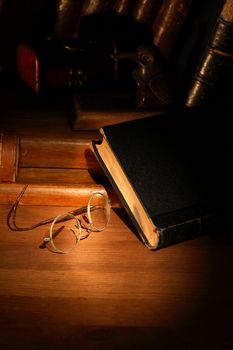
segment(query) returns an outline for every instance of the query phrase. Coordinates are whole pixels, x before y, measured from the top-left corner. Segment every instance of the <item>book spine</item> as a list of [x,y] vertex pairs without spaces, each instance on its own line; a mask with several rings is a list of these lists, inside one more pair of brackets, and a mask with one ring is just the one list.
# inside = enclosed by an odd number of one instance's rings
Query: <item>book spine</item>
[[82,9],[85,0],[60,0],[59,2],[58,0],[56,7],[57,7],[56,12],[54,30],[52,37],[62,39],[70,39],[77,36],[77,30]]
[[229,68],[231,70],[233,59],[233,0],[227,0],[224,5],[217,20],[201,59],[199,63],[190,86],[185,104],[189,107],[197,107],[206,103],[213,97],[220,80],[224,81],[224,77],[226,77]]
[[[90,195],[94,192],[100,192],[108,195],[111,201],[111,206],[115,208],[121,208],[122,206],[114,192],[111,187],[107,188],[105,186],[98,184],[85,184],[69,185],[43,184],[39,183],[37,184],[29,184],[28,188],[24,196],[20,202],[20,204],[27,205],[41,205],[56,206],[72,206],[74,207],[87,205]],[[13,204],[25,185],[21,183],[9,183],[1,184],[0,182],[0,204]]]
[[0,135],[0,182],[15,182],[16,180],[17,175],[18,171],[19,155],[19,138],[17,135],[5,133],[2,132]]
[[94,184],[98,183],[100,184],[107,183],[100,168],[99,172],[93,169],[81,169],[77,168],[73,169],[65,168],[66,169],[60,168],[47,168],[49,167],[44,168],[40,167],[24,167],[20,166],[18,170],[17,183],[29,183],[34,184],[40,182],[46,184],[76,184],[74,183],[83,184]]
[[205,234],[208,233],[219,225],[221,216],[220,213],[214,213],[209,215],[184,222],[175,225],[169,226],[163,229],[158,230],[159,239],[159,243],[157,247],[158,249],[178,243],[193,239]]
[[[46,61],[46,52],[39,53],[39,49],[41,49],[44,51],[48,48],[43,47],[38,49],[28,45],[19,44],[17,48],[16,61],[17,73],[19,77],[34,93],[38,95],[47,90],[57,88],[61,88],[68,87],[71,79],[72,68],[66,64],[55,67],[50,63]],[[55,54],[51,51],[51,55],[53,55],[55,60]]]
[[124,16],[129,15],[130,15],[133,5],[135,1],[133,0],[117,0],[114,6],[114,10],[116,14]]
[[34,93],[38,95],[45,91],[68,87],[72,83],[73,71],[72,63],[68,59],[64,60],[64,52],[61,47],[53,48],[53,45],[50,46],[48,41],[48,45],[43,46],[32,46],[28,44],[19,44],[17,48],[16,59],[16,67],[18,76]]
[[55,138],[28,136],[22,136],[20,142],[20,167],[28,168],[29,167],[72,169],[86,169],[99,171],[100,167],[94,155],[91,150],[91,142],[92,138],[99,139],[101,138],[99,132],[85,132],[81,131],[76,133],[76,139],[64,138]]
[[41,90],[41,62],[37,54],[33,48],[29,46],[23,44],[19,44],[17,48],[16,55],[16,65],[17,73],[20,79],[30,88],[37,94],[39,94]]
[[106,12],[114,10],[113,9],[113,7],[115,0],[104,0],[106,1],[100,0],[85,0],[82,10],[82,16],[92,15]]
[[154,44],[159,47],[165,58],[168,60],[173,50],[184,21],[186,17],[190,7],[192,0],[168,0],[162,2],[157,15],[152,25],[152,28]]
[[162,2],[162,0],[137,0],[136,4],[135,4],[132,12],[132,16],[135,21],[148,24],[149,25],[151,25],[157,14],[159,9]]

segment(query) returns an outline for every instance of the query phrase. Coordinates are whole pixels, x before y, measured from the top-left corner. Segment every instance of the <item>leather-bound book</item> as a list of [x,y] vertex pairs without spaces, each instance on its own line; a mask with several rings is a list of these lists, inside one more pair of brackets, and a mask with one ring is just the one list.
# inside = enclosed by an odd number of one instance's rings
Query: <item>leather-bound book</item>
[[134,21],[147,24],[147,25],[151,26],[157,14],[162,2],[162,0],[136,0],[138,1],[130,0],[117,0],[114,6],[114,11],[119,15],[131,17]]
[[[201,105],[204,105],[215,99],[216,94],[220,100],[220,96],[223,92],[223,88],[227,85],[226,81],[231,76],[232,78],[233,66],[233,0],[226,0],[217,19],[214,27],[210,36],[199,63],[193,79],[190,85],[186,101],[186,105],[189,107],[197,107]],[[218,90],[219,94],[217,94]]]
[[132,16],[134,20],[140,22],[145,23],[149,25],[151,25],[156,16],[162,2],[162,0],[137,0],[133,8]]
[[116,0],[114,7],[114,11],[119,15],[126,16],[126,15],[130,15],[131,11],[132,8],[135,2],[135,0]]
[[[36,183],[30,183],[23,198],[23,205],[36,205],[37,207],[46,203],[47,206],[70,206],[76,207],[77,203],[81,206],[85,206],[93,192],[100,192],[108,195],[111,201],[111,208],[121,208],[121,204],[112,187],[96,183],[81,183],[81,184],[73,182],[72,184],[39,182],[38,178]],[[0,204],[14,204],[17,197],[23,189],[25,182],[17,183],[0,183]]]
[[38,95],[41,91],[41,65],[40,60],[35,50],[31,47],[27,45],[18,45],[16,57],[17,57],[16,62],[17,69],[17,73],[20,79],[31,89]]
[[92,15],[105,12],[112,11],[115,0],[104,0],[106,1],[100,0],[85,0],[84,5],[82,9],[82,16],[88,15]]
[[190,7],[192,0],[166,0],[168,1],[163,1],[156,17],[152,25],[152,28],[154,40],[154,44],[159,47],[165,58],[169,58],[174,48],[177,38],[180,33],[181,29]]
[[46,91],[63,88],[67,88],[71,84],[73,68],[71,61],[68,57],[68,53],[65,52],[63,48],[58,45],[53,45],[53,41],[50,41],[41,46],[37,45],[34,46],[25,44],[19,44],[17,48],[16,57],[16,65],[17,73],[21,81],[22,81],[33,91],[38,95]]
[[56,17],[55,21],[54,30],[52,34],[53,37],[61,39],[69,39],[77,35],[77,30],[82,9],[85,0],[59,0],[57,3],[56,13]]
[[[4,2],[1,16],[4,20],[0,24],[1,31],[0,36],[4,35],[2,47],[4,53],[2,61],[9,61],[8,56],[13,62],[11,64],[17,67],[17,71],[21,79],[31,88],[38,94],[45,88],[54,88],[67,87],[73,80],[71,76],[77,57],[74,48],[76,49],[76,40],[78,32],[84,0],[59,0],[55,1],[35,0],[32,5],[29,0],[20,5],[18,0],[13,0]],[[64,47],[71,47],[71,49],[64,50]]]

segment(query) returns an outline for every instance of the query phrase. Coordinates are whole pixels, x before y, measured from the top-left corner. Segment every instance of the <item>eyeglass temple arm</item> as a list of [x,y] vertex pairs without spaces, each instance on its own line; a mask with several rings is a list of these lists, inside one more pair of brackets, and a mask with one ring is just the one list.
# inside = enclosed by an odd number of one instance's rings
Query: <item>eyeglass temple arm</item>
[[[7,216],[7,224],[9,229],[13,231],[27,231],[32,230],[40,226],[52,223],[56,216],[41,221],[31,226],[25,227],[21,227],[17,225],[16,220],[16,213],[18,206],[20,200],[24,194],[28,186],[29,185],[25,185],[23,189],[20,193],[12,207],[9,212]],[[73,210],[69,212],[66,216],[56,222],[61,222],[65,221],[70,220],[69,214],[75,215],[79,215],[85,213],[88,207],[84,206]],[[12,224],[11,222],[12,219]]]

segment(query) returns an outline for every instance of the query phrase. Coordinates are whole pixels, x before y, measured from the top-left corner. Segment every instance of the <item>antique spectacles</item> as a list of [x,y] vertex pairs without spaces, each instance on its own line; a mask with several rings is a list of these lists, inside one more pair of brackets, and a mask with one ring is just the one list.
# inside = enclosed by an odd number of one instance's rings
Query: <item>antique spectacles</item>
[[31,226],[25,227],[19,226],[16,222],[16,214],[18,205],[28,186],[29,185],[25,185],[16,200],[8,214],[7,219],[7,226],[13,231],[28,231],[44,225],[51,224],[49,231],[49,235],[43,239],[43,246],[45,245],[51,251],[62,254],[68,253],[74,249],[80,240],[87,238],[91,232],[99,232],[104,230],[108,225],[110,218],[110,209],[111,207],[109,198],[104,194],[100,192],[93,192],[88,201],[87,206],[81,207],[69,212],[63,213],[54,217],[41,221]]

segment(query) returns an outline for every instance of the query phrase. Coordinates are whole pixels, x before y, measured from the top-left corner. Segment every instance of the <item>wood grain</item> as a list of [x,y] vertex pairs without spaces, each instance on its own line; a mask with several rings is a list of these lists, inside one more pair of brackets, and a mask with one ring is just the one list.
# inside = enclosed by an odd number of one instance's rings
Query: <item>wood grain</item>
[[[17,214],[17,223],[21,225],[31,225],[39,221],[84,205],[93,190],[106,191],[112,200],[111,220],[107,229],[100,233],[93,233],[68,255],[55,254],[46,249],[40,249],[44,236],[48,234],[49,227],[45,226],[32,231],[18,233],[9,230],[6,224],[7,213],[23,187],[23,183],[6,183],[0,186],[0,348],[6,350],[36,350],[45,349],[68,350],[78,349],[93,350],[170,349],[208,350],[231,349],[233,345],[232,329],[233,307],[232,297],[233,293],[232,273],[233,259],[232,229],[222,227],[220,232],[175,245],[153,252],[148,250],[137,237],[131,222],[123,209],[118,206],[111,188],[96,183],[86,184],[61,184],[37,183],[31,184],[21,201]],[[0,124],[5,130],[17,131],[20,136],[37,137],[76,137],[70,129],[67,119],[67,106],[61,106],[57,95],[51,108],[29,98],[26,93],[22,101],[21,88],[13,94],[11,89],[5,93],[6,85],[1,92],[1,106],[2,112]],[[58,161],[59,153],[54,151],[53,158]],[[38,148],[38,154],[43,154]],[[30,159],[37,159],[34,155]]]
[[[46,227],[31,232],[15,233],[8,230],[4,220],[10,207],[3,204],[0,208],[1,222],[0,249],[1,254],[0,271],[1,290],[0,309],[1,315],[0,324],[1,346],[5,349],[38,349],[43,347],[61,349],[72,349],[76,347],[83,349],[98,349],[102,348],[115,349],[168,349],[181,348],[192,349],[203,348],[208,349],[231,348],[233,344],[231,322],[233,314],[232,301],[233,284],[232,279],[232,240],[227,240],[223,231],[216,236],[206,236],[152,252],[145,247],[134,234],[125,212],[112,211],[110,225],[104,232],[91,234],[88,239],[81,242],[77,249],[67,255],[54,254],[45,249],[39,249],[42,240],[47,231]],[[36,221],[59,213],[70,208],[21,206],[18,219],[23,224],[31,224]]]

